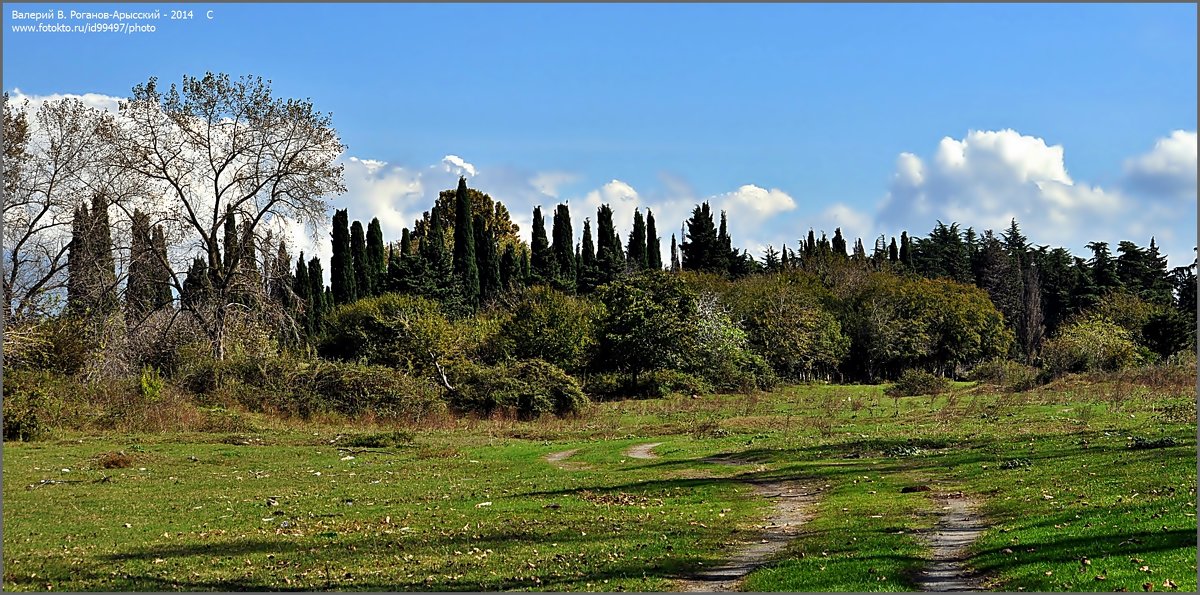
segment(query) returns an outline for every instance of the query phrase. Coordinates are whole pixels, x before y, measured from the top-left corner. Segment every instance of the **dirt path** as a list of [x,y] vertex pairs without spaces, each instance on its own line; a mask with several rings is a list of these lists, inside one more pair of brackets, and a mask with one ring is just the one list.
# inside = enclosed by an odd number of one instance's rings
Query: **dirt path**
[[551,453],[544,456],[544,460],[561,469],[568,470],[577,470],[590,468],[586,463],[565,460],[578,453],[579,449],[572,449],[565,451]]
[[653,443],[631,446],[622,453],[624,456],[636,459],[655,459],[659,456],[652,452],[654,448],[662,444],[661,442],[657,443]]
[[[797,537],[803,524],[811,519],[818,495],[822,488],[791,480],[746,480],[757,496],[773,500],[774,507],[762,528],[762,533],[757,541],[744,544],[734,550],[727,560],[719,565],[699,572],[678,582],[678,592],[715,592],[735,590],[743,578],[754,570],[766,564],[790,542]],[[705,459],[719,464],[741,465],[754,463],[731,457]]]
[[979,575],[965,567],[966,551],[984,530],[986,526],[982,518],[977,512],[977,503],[960,492],[939,497],[943,502],[943,509],[940,518],[928,540],[932,550],[932,558],[926,568],[916,579],[918,588],[924,592],[973,591],[981,590],[982,586]]

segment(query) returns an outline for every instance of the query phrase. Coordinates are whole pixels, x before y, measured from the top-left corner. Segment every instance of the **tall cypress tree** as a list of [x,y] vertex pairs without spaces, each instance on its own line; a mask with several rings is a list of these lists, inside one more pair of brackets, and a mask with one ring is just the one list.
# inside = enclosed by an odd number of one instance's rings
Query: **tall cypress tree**
[[211,279],[206,259],[199,257],[195,257],[187,272],[186,276],[181,288],[180,301],[187,307],[198,308],[208,300],[211,292]]
[[351,242],[347,209],[336,210],[333,217],[332,240],[332,252],[330,264],[331,284],[333,299],[336,304],[345,304],[354,301],[357,297],[353,267],[353,259],[351,251]]
[[475,241],[477,252],[477,267],[479,271],[480,293],[482,299],[489,300],[498,295],[501,289],[500,272],[500,262],[497,240],[488,228],[484,216],[476,214],[474,218]]
[[156,310],[169,306],[173,299],[171,288],[171,273],[169,268],[165,236],[161,225],[154,227],[152,242],[153,257],[152,270],[152,278],[154,282],[154,306]]
[[647,259],[647,268],[654,270],[659,270],[663,269],[660,241],[656,228],[655,221],[652,211],[648,208],[646,216],[646,239],[647,247],[646,251]]
[[374,294],[372,267],[368,257],[365,232],[361,222],[356,220],[351,225],[351,265],[354,275],[356,294],[356,299],[367,297]]
[[310,337],[319,334],[322,328],[325,314],[334,304],[329,302],[335,299],[332,291],[327,292],[324,286],[323,270],[318,256],[314,256],[309,262],[308,269],[309,291],[309,301],[307,314]]
[[371,295],[378,295],[384,291],[388,259],[380,223],[377,217],[369,222],[366,235],[367,272],[371,289]]
[[109,313],[117,308],[115,261],[112,246],[112,241],[107,199],[103,194],[94,194],[92,214],[93,220],[89,240],[95,270],[94,285],[96,307],[100,312]]
[[551,249],[555,263],[554,285],[561,290],[572,294],[576,287],[576,265],[574,251],[573,228],[571,223],[569,209],[566,204],[559,204],[556,208],[553,225],[553,242]]
[[902,231],[898,257],[901,264],[911,268],[913,265],[911,241],[906,231]]
[[447,306],[456,301],[455,290],[459,278],[454,274],[452,254],[447,250],[441,211],[435,206],[431,211],[431,224],[427,235],[420,243],[422,261],[413,279],[414,289],[417,293],[438,301]]
[[131,221],[131,236],[130,257],[125,294],[125,309],[127,318],[132,321],[137,321],[153,310],[156,297],[155,281],[153,276],[155,255],[153,251],[153,243],[147,214],[135,209]]
[[596,256],[599,273],[599,284],[608,283],[617,277],[626,267],[625,256],[621,246],[620,238],[615,230],[612,217],[613,213],[611,208],[607,203],[599,207],[597,215],[597,251]]
[[521,276],[520,261],[513,243],[510,242],[506,244],[500,264],[500,282],[503,291],[512,291],[521,281]]
[[898,262],[899,258],[899,254],[897,245],[896,238],[893,236],[888,247],[888,258],[889,262],[894,264]]
[[840,227],[835,229],[835,234],[832,240],[831,245],[833,253],[836,256],[844,258],[848,256],[847,251],[847,244],[842,234]]
[[531,243],[530,268],[531,284],[550,282],[554,277],[554,271],[555,261],[545,229],[545,223],[540,206],[534,207]]
[[533,279],[530,260],[530,250],[520,250],[520,284],[524,286],[528,286],[533,284]]
[[672,234],[671,239],[671,245],[670,249],[671,253],[670,257],[671,261],[670,265],[673,272],[679,272],[681,269],[681,265],[677,243],[675,234]]
[[269,276],[270,282],[270,298],[289,312],[295,308],[295,295],[292,290],[294,283],[294,279],[292,275],[291,258],[285,241],[281,240],[278,245],[271,272]]
[[635,208],[632,230],[627,240],[626,253],[628,268],[636,271],[646,269],[648,265],[646,249],[646,229],[645,222],[639,210]]
[[471,308],[478,306],[480,295],[480,274],[478,269],[471,203],[466,184],[465,177],[460,176],[455,198],[455,208],[453,269],[461,284],[463,300]]
[[312,286],[309,278],[308,267],[302,251],[297,259],[293,281],[293,290],[297,300],[297,309],[304,312],[303,320],[298,317],[295,322],[304,329],[306,335],[310,334],[311,330],[309,311],[313,306],[311,302],[311,295]]
[[228,276],[232,274],[235,266],[235,260],[240,251],[240,244],[238,240],[236,217],[236,212],[232,205],[228,205],[226,211],[224,222],[222,271],[219,275]]
[[585,219],[584,229],[580,251],[580,261],[578,275],[578,289],[580,293],[586,294],[591,292],[596,288],[599,281],[599,272],[590,224],[590,219]]

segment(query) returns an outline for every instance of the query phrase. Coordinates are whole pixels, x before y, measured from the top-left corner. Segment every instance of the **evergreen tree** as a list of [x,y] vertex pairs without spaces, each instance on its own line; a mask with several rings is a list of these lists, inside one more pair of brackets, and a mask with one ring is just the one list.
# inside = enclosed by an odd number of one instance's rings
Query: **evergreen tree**
[[520,277],[519,281],[522,286],[530,286],[533,282],[530,258],[530,251],[523,249],[520,252]]
[[152,263],[152,278],[154,282],[155,296],[153,306],[155,310],[170,306],[173,299],[171,288],[171,272],[169,268],[166,244],[164,233],[161,226],[155,226],[152,239],[152,248],[154,257]]
[[810,227],[805,241],[802,247],[802,260],[805,262],[810,262],[814,260],[817,254],[818,245],[815,238],[814,230]]
[[546,234],[544,218],[539,205],[533,211],[533,224],[531,241],[530,274],[530,284],[549,283],[555,276],[554,270],[556,261]]
[[281,306],[289,313],[295,309],[295,295],[292,290],[295,282],[292,273],[291,260],[285,241],[280,240],[273,263],[272,271],[270,275],[270,296],[273,301]]
[[[979,286],[986,291],[996,307],[1004,316],[1007,323],[1019,334],[1019,327],[1023,319],[1024,291],[1020,270],[1015,266],[1003,243],[993,235],[992,230],[987,230],[984,235],[980,252],[981,265],[979,279]],[[1018,348],[1026,344],[1022,337],[1018,336],[1018,344],[1013,347]]]
[[486,301],[494,298],[500,293],[502,286],[500,275],[500,260],[498,249],[497,240],[488,229],[485,218],[481,215],[475,215],[473,225],[476,237],[475,242],[478,256],[477,267],[479,271],[480,291],[481,298]]
[[480,295],[480,273],[478,268],[475,241],[475,233],[473,227],[474,220],[470,197],[467,190],[465,177],[460,176],[458,187],[456,192],[453,266],[454,272],[461,285],[462,295],[465,304],[472,309],[478,306]]
[[454,273],[452,256],[447,249],[441,212],[435,206],[431,212],[431,225],[428,234],[420,243],[423,261],[413,282],[415,292],[440,302],[444,305],[451,304],[454,300],[454,292],[456,281]]
[[585,219],[580,255],[580,264],[578,272],[578,291],[582,294],[591,293],[598,285],[600,278],[590,223],[590,219]]
[[500,264],[500,283],[504,291],[511,291],[523,282],[521,276],[521,264],[514,243],[510,242],[506,243],[505,248]]
[[628,269],[636,271],[643,270],[648,267],[647,252],[647,243],[645,222],[639,210],[635,208],[632,230],[627,240],[626,253]]
[[651,210],[647,208],[646,221],[646,238],[647,246],[646,250],[647,260],[647,268],[654,270],[663,270],[660,239],[657,233],[654,217]]
[[867,258],[864,247],[861,241],[861,238],[856,238],[855,244],[851,258],[856,261],[861,263],[866,261]]
[[298,309],[303,313],[303,318],[297,318],[297,324],[304,329],[306,335],[311,335],[311,328],[309,312],[313,308],[312,299],[312,286],[309,276],[307,263],[302,251],[297,259],[293,281],[293,291],[296,296]]
[[724,249],[724,237],[718,234],[708,202],[704,202],[693,209],[692,217],[687,220],[687,237],[681,244],[682,259],[681,264],[683,270],[697,270],[723,273],[727,272]]
[[893,236],[888,247],[888,258],[889,262],[894,264],[899,261],[899,254],[897,245],[896,238]]
[[334,293],[324,287],[323,269],[319,257],[315,256],[309,262],[308,269],[309,291],[309,300],[307,314],[307,327],[310,337],[318,335],[322,330],[325,313],[333,307]]
[[902,231],[899,252],[898,254],[899,262],[907,267],[911,268],[913,266],[911,241],[906,231]]
[[186,307],[199,308],[208,300],[211,292],[211,280],[206,259],[196,256],[188,270],[181,288],[180,300]]
[[125,295],[125,308],[127,320],[139,321],[155,308],[157,288],[154,280],[155,256],[148,215],[135,209],[131,222],[131,235],[130,258]]
[[1117,268],[1117,264],[1111,256],[1106,242],[1091,242],[1085,246],[1093,252],[1093,257],[1089,263],[1093,282],[1098,292],[1102,294],[1110,290],[1120,288],[1121,283]]
[[570,218],[569,209],[566,204],[559,204],[555,211],[552,236],[553,242],[551,249],[555,263],[554,286],[559,289],[568,293],[574,293],[576,285],[576,263],[574,253],[573,229]]
[[1021,318],[1017,334],[1023,348],[1026,361],[1031,363],[1035,360],[1045,334],[1044,317],[1042,307],[1042,297],[1039,273],[1036,265],[1032,265],[1024,272],[1023,287],[1023,302],[1021,310]]
[[599,273],[598,286],[614,280],[625,267],[625,260],[621,245],[613,224],[611,207],[607,204],[598,207],[597,218],[597,251],[596,256]]
[[671,241],[670,270],[673,272],[679,272],[681,269],[681,263],[675,234],[672,234]]
[[835,229],[835,234],[831,243],[833,254],[838,257],[845,258],[848,256],[847,249],[847,243],[842,235],[840,227]]
[[333,217],[332,238],[332,252],[330,264],[331,288],[335,304],[348,304],[357,298],[353,268],[353,259],[351,249],[351,242],[347,209],[336,210]]
[[374,293],[371,265],[368,258],[365,231],[360,221],[355,220],[351,225],[350,258],[354,279],[354,285],[356,289],[356,299],[368,297]]
[[781,268],[780,253],[774,249],[772,245],[768,245],[763,254],[763,266],[767,272],[778,272]]
[[380,222],[376,216],[369,222],[366,235],[366,247],[368,278],[368,282],[371,289],[370,295],[377,295],[383,293],[386,283],[386,277],[388,260]]
[[226,211],[224,222],[222,270],[221,272],[212,271],[212,273],[227,276],[231,276],[234,272],[235,260],[240,253],[240,244],[238,240],[238,236],[236,218],[236,212],[232,205],[228,205]]

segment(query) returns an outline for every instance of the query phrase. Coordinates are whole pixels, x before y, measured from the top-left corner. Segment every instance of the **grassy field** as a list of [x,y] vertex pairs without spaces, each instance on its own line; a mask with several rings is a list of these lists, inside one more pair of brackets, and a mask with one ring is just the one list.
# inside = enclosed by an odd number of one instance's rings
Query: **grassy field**
[[[791,386],[769,393],[600,403],[579,419],[528,422],[442,418],[416,430],[336,422],[293,424],[252,416],[256,430],[239,434],[61,435],[43,442],[4,444],[3,579],[6,590],[536,590],[565,591],[672,590],[676,579],[719,562],[741,541],[756,539],[772,504],[754,495],[745,479],[800,479],[823,488],[814,517],[778,560],[747,577],[745,591],[906,591],[926,561],[926,535],[939,517],[938,493],[961,491],[978,501],[988,528],[972,547],[970,565],[983,572],[987,589],[1053,591],[1196,590],[1196,460],[1195,375],[1143,374],[1068,380],[1016,395],[960,383],[950,394],[892,399],[878,386]],[[657,441],[657,460],[623,457],[624,448]],[[578,448],[565,469],[542,460],[545,455]],[[703,458],[737,454],[739,465],[717,464]],[[901,493],[902,487],[928,485],[929,492]]]

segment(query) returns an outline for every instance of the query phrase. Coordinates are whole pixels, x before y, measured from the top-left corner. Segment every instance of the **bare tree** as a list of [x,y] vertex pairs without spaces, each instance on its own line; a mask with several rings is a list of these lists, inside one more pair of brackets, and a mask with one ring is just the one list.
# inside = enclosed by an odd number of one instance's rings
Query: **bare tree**
[[134,189],[123,183],[118,171],[105,167],[108,144],[114,130],[114,120],[111,114],[90,107],[73,98],[45,102],[33,114],[33,123],[28,120],[27,106],[12,105],[6,94],[4,109],[4,138],[5,156],[3,218],[4,223],[3,246],[3,294],[5,313],[11,320],[18,321],[55,311],[62,301],[74,209],[84,201],[103,195],[105,207],[125,199]]
[[256,257],[253,248],[222,254],[226,220],[235,216],[243,236],[251,235],[260,243],[268,230],[298,221],[313,230],[327,219],[325,196],[344,192],[341,166],[335,161],[344,149],[328,115],[315,111],[311,101],[273,97],[269,82],[255,76],[232,80],[228,75],[208,73],[202,78],[185,76],[181,84],[161,93],[155,78],[134,88],[132,97],[120,105],[121,124],[116,154],[124,171],[133,172],[145,187],[158,195],[158,218],[173,229],[182,249],[168,265],[174,290],[182,291],[184,274],[197,249],[206,263],[211,289],[204,301],[183,303],[182,307],[195,317],[209,339],[214,357],[224,359],[228,324],[235,312],[254,308],[245,301],[248,264],[244,259]]

